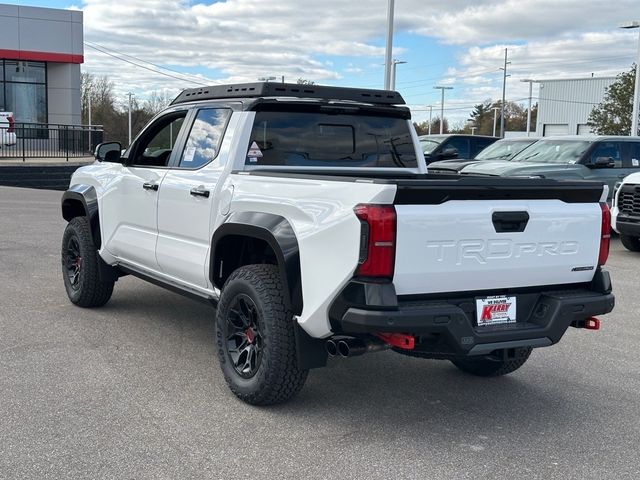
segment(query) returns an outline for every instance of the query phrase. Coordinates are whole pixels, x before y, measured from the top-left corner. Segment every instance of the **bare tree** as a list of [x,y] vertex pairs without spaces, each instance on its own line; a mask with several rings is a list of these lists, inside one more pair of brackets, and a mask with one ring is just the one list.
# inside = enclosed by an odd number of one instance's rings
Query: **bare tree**
[[161,91],[153,91],[145,101],[144,100],[143,109],[151,116],[153,116],[167,107],[173,100],[174,96],[169,94],[167,90]]

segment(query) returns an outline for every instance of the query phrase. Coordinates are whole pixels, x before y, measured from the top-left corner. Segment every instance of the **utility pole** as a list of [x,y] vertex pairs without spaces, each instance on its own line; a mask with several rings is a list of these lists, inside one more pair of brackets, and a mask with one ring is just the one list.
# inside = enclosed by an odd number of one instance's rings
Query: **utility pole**
[[92,153],[92,107],[91,92],[90,90],[87,94],[88,117],[88,125],[89,135],[88,148],[90,153]]
[[499,109],[500,111],[500,107],[493,107],[494,114],[493,129],[493,134],[494,138],[496,136],[497,118],[497,113]]
[[132,139],[132,97],[136,95],[130,92],[128,94],[127,92],[128,100],[128,141],[129,145],[131,145]]
[[434,86],[434,89],[440,89],[441,91],[441,104],[440,125],[440,134],[443,134],[444,126],[443,122],[444,120],[444,106],[445,94],[445,90],[449,90],[453,89],[453,87],[447,86]]
[[394,59],[392,63],[392,78],[391,83],[390,90],[395,90],[396,80],[396,66],[399,64],[405,64],[408,62],[406,61],[402,61],[395,59]]
[[504,139],[505,122],[504,113],[505,107],[506,85],[506,80],[509,75],[507,75],[507,66],[511,63],[508,60],[508,50],[509,49],[505,48],[504,67],[500,69],[504,70],[503,71],[503,79],[502,98],[501,109],[500,132],[500,137]]
[[429,105],[429,119],[428,130],[428,134],[431,135],[432,125],[432,110],[433,106],[431,105]]
[[[640,97],[640,31],[639,29],[638,45],[638,49],[636,62],[635,81],[633,100],[632,121],[632,125],[630,135],[633,136],[638,136],[638,121]],[[640,21],[632,21],[621,26],[621,28],[630,29],[640,28]]]
[[394,0],[388,0],[387,25],[387,34],[385,52],[385,73],[384,90],[391,90],[392,71],[392,60],[393,40],[394,18]]
[[528,82],[529,84],[528,110],[527,115],[527,128],[526,126],[527,137],[531,136],[530,135],[531,129],[531,120],[532,98],[532,86],[535,81],[536,80],[527,79],[523,79],[522,82]]

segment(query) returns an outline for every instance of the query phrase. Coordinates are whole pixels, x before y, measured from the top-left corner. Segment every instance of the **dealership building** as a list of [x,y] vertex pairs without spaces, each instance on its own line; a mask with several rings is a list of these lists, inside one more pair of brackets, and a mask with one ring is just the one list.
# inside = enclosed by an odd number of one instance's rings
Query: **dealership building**
[[616,81],[616,77],[589,77],[590,78],[542,80],[534,81],[539,84],[538,109],[536,131],[537,135],[545,136],[558,135],[586,135],[591,134],[591,130],[587,124],[588,118],[594,107],[604,100],[607,88]]
[[81,83],[80,66],[83,62],[83,15],[81,11],[29,7],[0,4],[0,30],[2,40],[0,44],[0,111],[12,111],[16,122],[76,125],[81,124]]

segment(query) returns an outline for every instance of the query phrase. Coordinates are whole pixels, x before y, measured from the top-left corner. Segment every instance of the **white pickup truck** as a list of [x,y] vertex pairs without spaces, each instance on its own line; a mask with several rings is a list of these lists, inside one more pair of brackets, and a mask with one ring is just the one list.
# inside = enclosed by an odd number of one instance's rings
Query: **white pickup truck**
[[612,226],[614,230],[620,234],[621,243],[629,250],[635,252],[640,252],[640,173],[634,173],[624,178],[614,194],[612,209]]
[[465,372],[483,376],[505,375],[522,366],[534,348],[556,344],[569,327],[598,329],[597,315],[610,312],[614,305],[610,279],[603,267],[608,257],[610,225],[606,186],[590,182],[429,175],[404,99],[396,92],[301,85],[262,83],[202,88],[184,91],[140,133],[123,154],[117,142],[98,145],[95,163],[78,169],[62,199],[62,215],[69,222],[62,240],[62,274],[70,301],[82,307],[100,307],[110,299],[117,278],[131,274],[217,306],[215,315],[216,347],[224,376],[233,393],[246,402],[262,405],[284,402],[300,390],[310,369],[326,365],[328,356],[351,356],[388,348],[411,356],[449,360]]

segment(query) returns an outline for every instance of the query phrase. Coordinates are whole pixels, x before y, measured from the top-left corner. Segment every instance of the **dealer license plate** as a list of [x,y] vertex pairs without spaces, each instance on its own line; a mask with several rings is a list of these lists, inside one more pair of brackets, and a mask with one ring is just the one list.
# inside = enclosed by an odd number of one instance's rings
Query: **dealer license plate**
[[514,323],[516,322],[516,297],[500,296],[491,296],[493,297],[476,298],[476,304],[477,326],[484,326]]

